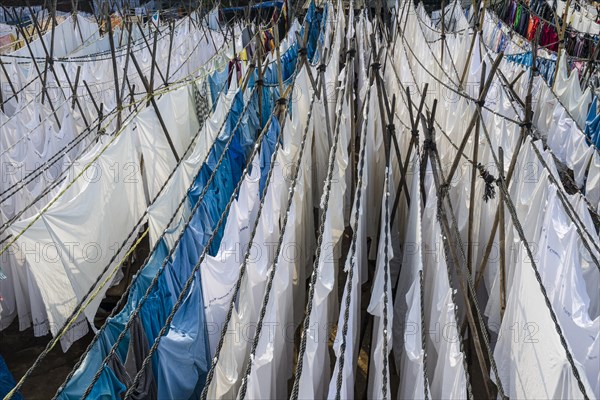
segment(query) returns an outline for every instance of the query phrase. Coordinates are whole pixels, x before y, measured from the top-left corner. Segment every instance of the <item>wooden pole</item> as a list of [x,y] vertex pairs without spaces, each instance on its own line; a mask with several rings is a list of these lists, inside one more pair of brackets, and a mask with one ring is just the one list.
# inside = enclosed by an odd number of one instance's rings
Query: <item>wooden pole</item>
[[[570,7],[571,0],[567,0],[565,8],[563,14],[562,21],[559,32],[559,44],[557,57],[556,64],[556,68],[554,73],[554,77],[552,87],[553,91],[554,90],[558,74],[561,57],[562,50],[564,49],[564,34],[566,29],[568,12]],[[556,26],[558,30],[558,23]]]
[[[471,274],[473,270],[474,242],[473,232],[474,226],[475,190],[477,175],[478,154],[480,130],[481,119],[478,120],[475,130],[475,135],[473,143],[472,161],[469,204],[467,246],[467,267]],[[483,62],[481,72],[479,97],[481,97],[481,93],[484,84],[486,71],[486,64]]]
[[[470,134],[476,123],[479,119],[479,114],[476,112],[473,114],[466,132],[460,145],[449,173],[445,184],[448,184],[451,180],[459,164],[460,159],[463,153],[469,138]],[[489,75],[481,92],[477,102],[478,110],[480,110],[483,104],[488,91],[495,73],[503,56],[502,51],[495,60]]]
[[[398,185],[396,197],[392,208],[391,219],[393,221],[396,214],[403,187],[407,187],[406,178],[413,148],[418,144],[418,122],[414,119],[412,107],[413,107],[409,88],[406,86],[405,92],[407,100],[406,100],[409,113],[409,117],[411,122],[411,137],[405,163],[401,171],[400,181]],[[416,115],[420,115],[423,109],[428,88],[428,83],[425,83],[422,97],[418,107]],[[407,189],[405,191],[405,195],[407,195],[407,200],[409,203],[409,195]]]
[[165,136],[173,154],[177,162],[181,161],[180,160],[165,123],[160,112],[160,110],[155,100],[152,88],[143,74],[141,69],[133,53],[131,53],[131,58],[144,86],[148,96],[149,101],[153,107]]
[[[486,398],[494,398],[488,371],[488,368],[480,341],[478,327],[475,321],[471,300],[465,285],[461,264],[457,255],[455,246],[448,239],[452,237],[459,237],[459,233],[456,226],[451,231],[446,215],[444,203],[444,198],[450,211],[453,214],[452,205],[449,199],[442,190],[442,182],[448,182],[448,178],[444,179],[443,174],[442,166],[436,151],[432,150],[436,146],[432,145],[428,150],[431,163],[434,183],[438,194],[438,213],[446,250],[450,253],[451,259],[457,273],[460,291],[464,301],[467,319],[472,337],[487,396]],[[426,134],[426,140],[433,144],[435,143],[433,132],[433,124],[434,116],[430,115],[425,132]],[[469,274],[468,269],[465,273]]]
[[128,33],[127,51],[126,55],[123,75],[123,79],[121,84],[120,95],[121,106],[122,106],[122,102],[125,96],[125,86],[127,79],[129,62],[131,49],[132,39],[132,21],[126,21],[124,27],[126,27]]
[[[18,93],[15,88],[8,72],[3,61],[0,58],[0,66],[5,76],[13,94],[13,96],[17,102],[18,104],[19,100],[18,97]],[[6,101],[10,100],[10,98],[9,97]],[[4,106],[4,101],[2,103]]]
[[326,129],[327,133],[329,149],[332,145],[332,137],[331,124],[330,120],[328,102],[326,89],[325,78],[325,71],[326,67],[325,60],[327,57],[327,49],[325,49],[324,53],[323,51],[321,62],[318,68],[320,76],[321,84],[321,100],[324,108]]
[[[278,26],[274,26],[273,28],[275,47],[277,62],[278,81],[279,87],[279,97],[283,96],[283,80],[282,69],[280,49],[279,35],[279,31]],[[235,40],[233,40],[233,41],[235,45]]]
[[[162,73],[162,72],[156,63],[155,57],[154,54],[151,54],[152,60],[152,68],[156,68],[156,69],[160,76],[162,80],[164,85],[166,85],[167,81]],[[145,34],[143,29],[140,25],[138,21],[137,24],[147,49],[150,50],[150,45]]]
[[119,90],[118,74],[117,65],[112,27],[111,17],[108,10],[107,3],[103,3],[105,4],[105,13],[107,21],[107,26],[108,32],[107,32],[111,54],[113,71],[114,86],[116,103],[117,107],[117,130],[120,130],[122,123],[122,105],[121,98]]
[[76,104],[77,105],[85,125],[89,130],[89,124],[86,117],[77,95],[77,89],[79,81],[80,75],[81,66],[78,66],[74,84],[72,84],[71,80],[64,65],[65,64],[60,64],[63,70],[69,86],[72,92],[72,103],[71,107],[74,109]]
[[[499,248],[500,254],[500,314],[502,321],[506,306],[506,272],[505,235],[504,201],[504,192],[500,190],[499,212],[500,226],[500,244]],[[504,154],[501,146],[499,149],[499,161],[500,165],[499,178],[503,185],[504,165]]]
[[166,86],[168,86],[169,79],[172,54],[172,49],[174,38],[175,30],[174,21],[169,21],[169,27],[170,31],[169,44],[168,56],[166,74]]
[[445,37],[445,0],[441,0],[441,42],[440,40],[441,47],[441,51],[440,64],[443,68],[444,57]]
[[[537,72],[537,42],[539,38],[539,30],[533,43],[532,56],[532,66],[530,69],[530,74],[528,84],[528,88],[525,103],[519,98],[514,89],[514,85],[518,77],[509,84],[506,84],[506,79],[499,69],[500,77],[505,81],[505,85],[512,94],[514,98],[524,105],[525,109],[525,124],[522,125],[519,138],[511,159],[506,177],[506,183],[509,184],[516,165],[517,158],[524,140],[528,133],[533,114],[532,109],[532,95],[533,81]],[[499,222],[499,209],[497,208],[493,224],[479,269],[475,283],[476,290],[487,266]]]
[[95,109],[99,119],[101,119],[101,110],[98,105],[86,81],[84,80],[83,79],[83,83]]

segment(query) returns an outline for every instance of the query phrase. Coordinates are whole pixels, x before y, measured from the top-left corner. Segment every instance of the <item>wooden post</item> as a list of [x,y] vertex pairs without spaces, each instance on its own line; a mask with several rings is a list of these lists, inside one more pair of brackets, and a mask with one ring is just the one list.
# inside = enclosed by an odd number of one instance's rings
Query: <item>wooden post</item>
[[[568,12],[570,7],[571,0],[566,0],[566,4],[562,19],[562,23],[558,32],[559,40],[558,55],[557,53],[556,67],[552,84],[552,89],[554,90],[558,74],[561,57],[562,50],[564,49],[564,34],[566,29]],[[556,26],[558,30],[558,23]]]
[[170,70],[172,53],[172,49],[174,37],[175,30],[174,21],[169,21],[169,27],[170,31],[169,44],[168,57],[166,73],[166,84],[164,85],[168,86]]
[[[156,60],[156,53],[158,37],[158,32],[156,29],[154,32],[153,38],[153,42],[151,54],[152,60],[150,74],[150,79],[149,84],[152,91],[154,90],[154,86],[155,66],[158,70],[158,66]],[[163,81],[166,87],[167,83],[167,80],[163,75]]]
[[[500,228],[500,244],[499,242],[500,260],[500,315],[502,321],[506,306],[506,278],[505,271],[506,267],[505,252],[505,229],[504,206],[504,194],[503,190],[500,190],[499,210]],[[500,165],[499,178],[502,186],[504,181],[503,177],[504,173],[504,154],[501,146],[499,149],[499,161]]]
[[162,129],[173,154],[177,162],[181,161],[180,160],[165,123],[161,115],[160,110],[155,100],[152,87],[150,86],[139,65],[133,53],[131,53],[131,58],[143,84],[147,93],[150,102],[154,109]]
[[128,33],[127,53],[126,55],[122,83],[121,82],[120,97],[121,106],[122,108],[122,103],[125,96],[125,86],[127,79],[129,62],[132,40],[132,21],[126,21],[124,27],[126,27]]
[[[407,187],[406,178],[413,148],[418,145],[418,122],[414,117],[412,107],[413,107],[409,88],[407,86],[405,90],[407,107],[409,112],[409,116],[411,123],[411,137],[405,163],[401,171],[400,181],[398,185],[396,197],[392,208],[391,219],[393,221],[396,214],[403,187]],[[423,109],[428,88],[428,83],[425,83],[423,93],[421,100],[417,109],[417,116],[421,114]],[[407,197],[407,201],[409,202],[409,194],[407,188],[404,193]]]
[[89,124],[86,117],[77,95],[77,89],[80,76],[80,72],[81,66],[78,66],[74,85],[72,84],[64,64],[61,64],[66,78],[70,88],[72,92],[72,103],[71,107],[74,109],[76,104],[77,105],[85,125],[89,130]]
[[[478,154],[480,130],[481,119],[479,117],[475,130],[475,135],[473,144],[472,161],[469,204],[467,246],[467,268],[472,274],[473,268],[474,246],[473,228],[474,228],[475,189],[477,174]],[[479,97],[481,98],[481,94],[485,80],[486,70],[486,64],[483,62],[481,72]]]
[[83,83],[89,96],[96,111],[99,119],[101,119],[101,110],[98,105],[86,81],[84,80],[83,79]]
[[258,102],[259,124],[262,125],[263,121],[262,109],[263,87],[263,72],[262,65],[263,61],[262,52],[262,41],[260,37],[260,29],[256,39],[257,66],[258,68],[258,82],[256,82],[257,86],[258,94]]
[[445,39],[445,0],[441,0],[441,42],[440,40],[441,46],[441,51],[440,64],[443,68],[444,55]]
[[[162,72],[156,63],[154,52],[151,54],[152,60],[152,68],[156,68],[156,69],[166,87],[166,85],[167,81],[162,73]],[[147,49],[150,49],[150,45],[145,34],[143,29],[140,25],[138,21],[137,24]]]
[[325,71],[326,67],[325,60],[327,57],[327,48],[323,53],[321,58],[321,62],[318,68],[320,76],[321,84],[321,100],[324,108],[326,129],[327,133],[329,147],[331,148],[332,144],[332,135],[328,104],[326,103],[328,102],[326,90],[325,77]]
[[469,69],[471,59],[474,46],[477,37],[477,33],[475,30],[472,34],[472,38],[467,56],[466,62],[461,76],[460,78],[458,90],[460,91],[464,90],[464,81],[466,77],[468,69]]
[[[283,81],[282,70],[281,59],[278,26],[274,26],[273,29],[275,45],[276,56],[277,60],[278,79],[279,89],[279,97],[283,96]],[[235,45],[235,40],[233,40],[233,41]]]
[[[467,143],[471,132],[479,118],[478,112],[473,113],[473,114],[466,132],[460,145],[456,156],[452,165],[445,184],[448,184],[451,180],[458,166],[461,157],[464,152],[465,147]],[[488,91],[495,73],[503,56],[503,53],[500,53],[495,60],[489,75],[481,92],[477,102],[478,104],[478,111],[483,104]]]
[[122,105],[118,82],[118,74],[116,57],[111,18],[108,10],[107,3],[103,3],[106,5],[106,9],[105,14],[106,14],[109,44],[110,48],[112,61],[113,73],[115,96],[117,108],[117,130],[120,130],[122,123]]
[[[351,171],[351,193],[355,193],[355,188],[357,184],[357,170],[356,147],[356,110],[355,97],[356,87],[354,66],[355,44],[355,39],[351,38],[348,47],[349,61],[347,65],[348,71],[348,78],[351,83],[349,86],[348,99],[350,106],[350,132],[351,138],[350,143]],[[351,1],[349,13],[353,11],[353,3]]]
[[[2,70],[2,71],[6,77],[10,87],[13,94],[13,96],[17,102],[19,102],[18,95],[18,93],[15,88],[8,72],[5,66],[3,61],[0,59],[0,66]],[[10,98],[9,97],[6,101],[10,100]],[[4,101],[1,103],[4,104]]]
[[[428,150],[432,168],[434,182],[438,196],[438,215],[444,238],[445,248],[449,252],[457,274],[460,290],[465,306],[466,314],[472,336],[476,354],[483,379],[484,386],[487,394],[486,398],[494,398],[487,365],[481,344],[478,328],[473,313],[473,309],[463,275],[461,264],[457,255],[455,246],[449,242],[449,238],[454,237],[459,237],[459,233],[456,226],[451,231],[447,218],[444,204],[444,198],[450,211],[453,214],[451,202],[441,189],[442,187],[442,182],[448,182],[449,178],[444,179],[442,167],[437,151],[431,149],[436,146],[431,146]],[[433,125],[434,116],[430,115],[425,132],[427,141],[434,144]],[[467,276],[471,273],[467,270]]]
[[[524,141],[529,132],[529,125],[533,116],[532,107],[532,95],[533,81],[537,71],[537,41],[539,38],[539,29],[536,35],[536,39],[533,43],[532,56],[532,66],[530,70],[530,74],[528,84],[528,89],[524,106],[525,108],[525,123],[521,128],[519,139],[516,146],[511,159],[505,180],[507,185],[509,184],[516,165],[517,157]],[[475,283],[475,288],[477,288],[480,281],[487,266],[499,222],[499,208],[497,208],[495,215],[494,221],[483,256]],[[505,80],[506,87],[522,105],[522,100],[518,97],[513,87],[516,82],[516,78],[511,84],[506,84],[506,79],[502,73],[498,75]]]

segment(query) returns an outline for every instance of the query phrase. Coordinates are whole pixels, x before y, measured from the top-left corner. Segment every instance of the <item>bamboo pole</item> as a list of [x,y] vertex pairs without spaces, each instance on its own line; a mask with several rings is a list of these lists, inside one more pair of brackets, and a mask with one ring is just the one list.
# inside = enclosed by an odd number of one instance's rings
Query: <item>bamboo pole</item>
[[[502,321],[506,306],[506,274],[505,233],[504,200],[504,192],[500,190],[499,212],[500,226],[500,278],[500,315]],[[501,184],[503,183],[504,167],[504,153],[501,146],[499,149],[499,160],[500,166],[499,177]]]
[[131,53],[131,58],[143,84],[147,93],[148,99],[153,107],[165,136],[173,154],[177,162],[181,161],[180,160],[175,147],[169,133],[165,123],[160,112],[160,110],[155,100],[153,90],[146,78],[143,74],[141,69],[133,53]]
[[[479,118],[475,130],[475,135],[473,143],[472,160],[469,204],[467,244],[467,268],[472,274],[473,268],[474,246],[473,228],[474,229],[475,190],[477,174],[478,155],[481,120]],[[480,83],[480,90],[479,95],[481,98],[481,92],[483,89],[486,71],[486,65],[484,62],[482,65]]]
[[438,196],[438,207],[439,219],[443,234],[443,240],[447,251],[449,251],[453,264],[457,273],[460,291],[465,305],[466,315],[473,341],[478,362],[483,378],[484,387],[488,398],[493,398],[492,384],[488,372],[488,368],[480,341],[478,327],[475,321],[471,299],[468,293],[463,276],[461,264],[457,255],[455,246],[449,242],[449,238],[454,237],[459,237],[460,233],[455,229],[451,231],[445,211],[444,198],[452,214],[452,205],[449,198],[445,196],[442,188],[443,182],[447,182],[448,178],[444,179],[442,168],[439,158],[433,148],[435,148],[435,141],[433,133],[433,123],[435,116],[430,114],[427,124],[427,129],[425,129],[426,139],[431,145],[426,150],[431,161],[433,179]]
[[[568,13],[570,6],[571,0],[567,0],[563,14],[562,21],[559,32],[559,44],[557,58],[556,63],[556,67],[553,80],[552,89],[554,90],[558,73],[562,54],[561,54],[564,47],[564,34],[566,29]],[[556,26],[558,29],[558,24]]]

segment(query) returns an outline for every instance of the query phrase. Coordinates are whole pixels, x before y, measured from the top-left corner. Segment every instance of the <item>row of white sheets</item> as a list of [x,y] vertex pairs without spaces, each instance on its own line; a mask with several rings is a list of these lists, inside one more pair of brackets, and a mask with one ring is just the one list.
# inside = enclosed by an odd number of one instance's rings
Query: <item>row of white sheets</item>
[[[54,180],[58,177],[64,177],[76,158],[91,145],[91,139],[96,137],[97,130],[84,129],[84,123],[77,107],[71,109],[68,98],[57,111],[56,117],[62,119],[60,130],[48,110],[49,106],[34,102],[30,103],[31,116],[24,112],[4,118],[0,130],[3,134],[0,149],[0,157],[3,167],[3,177],[0,188],[3,193],[2,211],[4,215],[3,223],[25,208],[29,207],[25,217],[47,205],[47,199],[38,201],[30,207],[33,201],[41,192],[52,185],[56,194],[57,186]],[[188,47],[187,51],[182,52],[171,61],[172,72],[183,77],[183,72],[197,73],[198,67],[188,67],[186,63],[197,62],[206,62],[213,48],[208,47],[208,43],[203,43],[205,47],[197,46],[204,51],[201,58],[192,57],[196,49]],[[91,102],[83,101],[88,98],[82,95],[81,100],[86,105],[87,121],[91,122],[94,118]],[[217,58],[208,70],[225,64],[223,58]],[[114,127],[116,120],[112,114],[109,118],[108,130]],[[159,66],[164,71],[168,60],[161,56]],[[34,172],[39,167],[43,167],[44,173]],[[128,110],[124,110],[124,116],[128,116]],[[162,40],[163,47],[169,44]],[[200,75],[205,74],[206,70],[200,71]],[[154,121],[156,127],[159,121]]]
[[[556,200],[556,192],[565,190],[549,182],[547,175],[552,173],[560,183],[550,152],[539,149],[550,170],[544,169],[534,152],[533,146],[539,146],[539,142],[532,143],[528,138],[521,149],[517,165],[523,168],[530,166],[533,173],[524,169],[511,181],[509,189],[528,243],[538,244],[534,249],[535,261],[574,358],[588,395],[598,397],[598,351],[598,268],[592,264],[575,225],[567,216],[564,206]],[[506,243],[515,244],[507,247],[508,306],[504,318],[500,320],[498,256],[491,257],[484,276],[487,292],[479,301],[487,302],[486,312],[489,328],[499,334],[497,347],[494,352],[504,390],[509,397],[522,398],[582,397],[559,340],[558,334],[550,319],[550,312],[543,302],[542,294],[534,276],[531,262],[525,252],[507,209],[506,213],[507,235]],[[467,243],[469,196],[475,196],[474,220],[481,222],[474,225],[474,240],[478,243],[487,243],[498,202],[497,198],[482,203],[483,182],[477,177],[475,194],[470,192],[469,164],[452,182],[449,195],[453,204],[462,243]],[[485,103],[498,114],[483,110],[483,117],[494,149],[501,145],[504,149],[504,164],[507,169],[519,135],[520,127],[499,115],[515,118],[523,113],[518,105],[514,109],[508,96],[501,90]],[[410,12],[406,33],[407,44],[416,52],[415,56],[404,46],[418,84],[429,83],[434,96],[429,96],[426,102],[430,107],[432,98],[443,96],[438,80],[445,81],[444,73],[435,61],[439,56],[439,47],[429,48],[419,36],[416,18]],[[453,103],[445,102],[438,104],[438,122],[455,144],[460,142],[475,108],[463,101]],[[583,222],[588,233],[582,235],[593,246],[599,241],[582,195],[566,196]],[[565,238],[562,250],[539,245],[542,233],[551,230],[543,219],[549,219],[548,214],[557,214],[553,219],[562,223],[554,228],[556,234]],[[444,135],[436,129],[436,143],[443,165],[450,165],[456,153]],[[471,40],[469,35],[447,34],[447,42],[450,50],[454,55],[467,50]],[[469,68],[469,80],[479,81],[482,57],[476,44]],[[489,146],[483,135],[479,139],[478,158],[483,165],[494,165]],[[554,272],[556,263],[545,262],[561,252],[565,255],[557,273]],[[485,245],[479,245],[475,252],[474,265],[480,265]],[[473,140],[466,145],[465,154],[473,154]],[[489,75],[491,64],[489,57],[485,61]],[[509,330],[519,323],[519,332]],[[495,78],[495,85],[500,88],[500,82]],[[416,38],[407,32],[417,32]],[[504,70],[510,81],[510,71]],[[440,246],[442,241],[438,238],[436,245]]]
[[[157,117],[153,107],[143,109],[132,121],[127,121],[124,130],[116,136],[105,136],[79,159],[77,164],[67,171],[67,178],[59,187],[60,191],[66,190],[39,219],[23,219],[10,226],[9,233],[17,234],[29,226],[7,253],[8,279],[1,282],[3,295],[2,326],[6,328],[18,314],[20,329],[25,329],[33,323],[35,335],[55,334],[130,232],[168,177],[176,161],[170,150],[157,156],[148,149],[167,141],[161,129],[157,130]],[[185,85],[160,97],[157,103],[179,155],[183,155],[191,139],[199,131],[191,85]],[[81,319],[73,330],[61,340],[64,349],[88,331],[87,323]],[[106,285],[86,311],[86,315],[91,322],[107,287]],[[115,259],[113,268],[128,248],[129,243]],[[142,170],[142,154],[146,159],[147,166]],[[117,220],[121,224],[105,224]],[[203,72],[211,71],[207,67]]]
[[[583,90],[580,85],[578,71],[572,70],[570,74],[567,69],[565,53],[563,49],[563,55],[559,63],[555,86],[551,89],[539,75],[535,77],[532,90],[534,97],[533,121],[537,128],[556,157],[573,171],[575,182],[578,188],[582,190],[596,211],[600,203],[600,168],[600,154],[594,146],[589,144],[583,130],[588,110],[592,101],[592,93],[589,87]],[[500,68],[507,76],[515,78],[525,67],[512,63],[503,61]],[[528,83],[527,79],[520,79],[514,87],[520,97],[524,99],[527,93]],[[484,32],[493,30],[494,24],[491,18],[486,18],[484,25]],[[513,37],[508,49],[509,53],[515,49],[521,49],[520,43],[514,42],[519,38]]]
[[[68,99],[63,101],[56,115],[62,122],[59,130],[47,104],[42,104],[32,101],[21,112],[10,117],[3,116],[0,130],[3,134],[0,146],[3,178],[0,188],[3,193],[2,200],[3,223],[25,208],[30,206],[35,198],[44,190],[52,186],[55,194],[57,186],[54,179],[59,177],[63,178],[81,153],[88,150],[92,138],[96,138],[97,128],[84,129],[84,117],[79,112],[78,106],[72,109]],[[207,62],[215,47],[208,47],[208,42],[203,42],[192,48],[188,42],[187,51],[182,52],[171,61],[171,72],[182,77],[184,73],[194,73],[201,76],[216,67],[226,64],[224,57],[218,57],[204,70],[198,70],[198,64],[193,68],[185,64],[196,62]],[[82,103],[87,107],[83,110],[88,122],[94,121],[97,117],[91,101],[83,93],[79,93]],[[25,216],[46,206],[47,200],[41,199],[34,204]],[[110,115],[104,129],[110,131],[115,128],[116,119],[114,115]],[[168,60],[161,56],[159,66],[164,71]],[[198,48],[202,50],[202,57],[193,57]],[[42,167],[43,173],[34,172],[37,167]],[[126,109],[123,114],[125,118],[130,112]],[[114,92],[114,87],[103,94]],[[162,40],[163,47],[169,44]],[[135,82],[134,76],[129,77]],[[190,26],[185,24],[185,29]]]

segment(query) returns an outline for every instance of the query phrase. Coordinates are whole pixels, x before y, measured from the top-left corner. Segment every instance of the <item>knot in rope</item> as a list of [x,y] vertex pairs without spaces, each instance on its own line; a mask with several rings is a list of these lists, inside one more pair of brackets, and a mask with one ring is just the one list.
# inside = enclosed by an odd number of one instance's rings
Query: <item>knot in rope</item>
[[491,199],[495,198],[495,188],[492,183],[496,182],[499,183],[493,175],[487,171],[481,163],[477,163],[477,168],[479,171],[481,177],[484,181],[485,185],[483,199],[487,203]]

